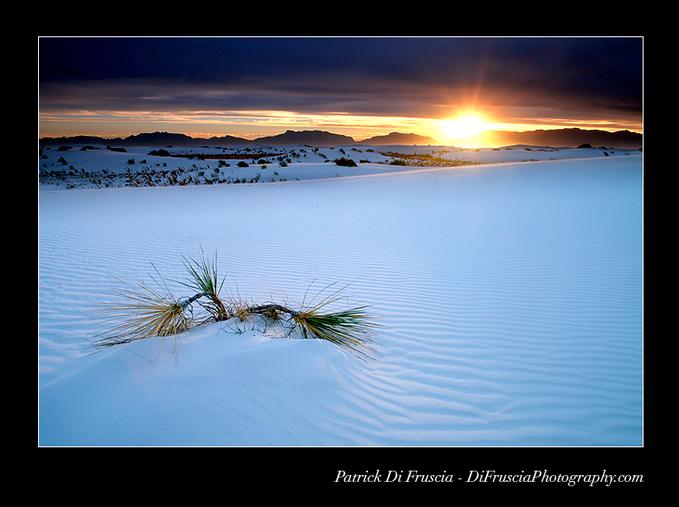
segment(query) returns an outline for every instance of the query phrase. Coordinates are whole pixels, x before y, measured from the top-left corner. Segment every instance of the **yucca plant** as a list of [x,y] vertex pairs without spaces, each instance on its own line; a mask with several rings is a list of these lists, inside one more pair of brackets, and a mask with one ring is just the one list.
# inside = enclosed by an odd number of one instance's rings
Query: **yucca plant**
[[[185,267],[190,277],[189,282],[179,282],[196,293],[188,298],[174,298],[163,281],[162,286],[166,293],[142,283],[138,289],[119,291],[124,302],[108,304],[109,321],[115,321],[115,325],[107,336],[97,342],[103,346],[111,346],[149,337],[175,335],[201,323],[222,321],[234,318],[245,321],[258,314],[269,322],[283,323],[288,326],[288,337],[297,329],[304,339],[321,339],[352,350],[363,357],[368,357],[368,347],[371,342],[370,331],[376,325],[369,316],[366,305],[335,311],[323,311],[343,298],[341,294],[347,286],[334,291],[314,305],[304,305],[310,285],[304,297],[299,311],[277,303],[249,304],[239,297],[226,299],[226,304],[220,297],[225,278],[219,279],[216,253],[212,260],[208,260],[201,249],[201,256],[197,259],[183,257]],[[196,302],[207,312],[208,318],[195,320],[191,306]],[[317,292],[311,302],[337,284],[332,283]]]

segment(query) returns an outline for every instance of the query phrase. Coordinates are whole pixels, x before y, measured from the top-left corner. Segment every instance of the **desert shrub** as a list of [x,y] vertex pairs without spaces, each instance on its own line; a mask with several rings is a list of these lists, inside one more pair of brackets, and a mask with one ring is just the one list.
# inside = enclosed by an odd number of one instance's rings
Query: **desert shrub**
[[361,158],[360,163],[369,163],[370,161],[366,159],[362,159]]
[[349,158],[342,157],[334,160],[334,161],[338,166],[352,167],[357,167],[357,165],[355,161]]
[[60,146],[57,151],[68,151],[72,149],[72,147],[70,146],[66,146]]
[[239,161],[237,165],[239,166],[237,167],[249,167],[249,164],[247,162],[243,161]]
[[404,160],[398,159],[396,159],[389,162],[389,165],[402,166],[406,166],[407,164]]
[[280,167],[287,167],[288,165],[285,161],[281,161],[279,164]]
[[67,161],[62,157],[61,156],[58,160],[58,162],[62,165],[67,165]]
[[158,150],[153,150],[148,153],[148,155],[155,156],[170,156],[171,154],[167,150],[163,149],[156,149]]
[[124,148],[120,147],[116,147],[106,146],[107,150],[114,152],[126,152],[128,151]]
[[589,143],[582,143],[582,144],[578,146],[578,149],[588,148],[592,148],[593,146]]
[[127,164],[129,165],[133,165],[135,164],[135,160],[133,157],[132,159],[128,159]]

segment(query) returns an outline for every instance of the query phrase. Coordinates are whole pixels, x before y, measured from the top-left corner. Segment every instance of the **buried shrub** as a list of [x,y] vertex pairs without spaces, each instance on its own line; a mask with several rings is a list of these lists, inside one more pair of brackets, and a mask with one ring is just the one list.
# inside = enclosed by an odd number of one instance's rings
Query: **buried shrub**
[[[142,339],[175,335],[203,324],[237,319],[242,322],[252,320],[258,317],[268,324],[277,324],[286,331],[285,338],[290,337],[296,330],[302,339],[321,339],[351,350],[362,357],[370,357],[369,350],[371,329],[377,326],[367,312],[368,305],[356,306],[332,311],[328,309],[344,298],[342,293],[347,286],[332,291],[336,283],[330,284],[316,292],[309,303],[305,304],[310,285],[298,309],[277,302],[247,303],[240,296],[224,298],[220,295],[226,278],[218,275],[216,254],[212,259],[206,258],[202,251],[198,259],[182,257],[189,281],[179,283],[194,293],[190,297],[175,297],[157,271],[159,279],[151,276],[154,286],[146,284],[116,292],[116,301],[104,303],[104,322],[110,329],[94,343],[102,348],[125,344]],[[312,303],[321,296],[320,302]]]

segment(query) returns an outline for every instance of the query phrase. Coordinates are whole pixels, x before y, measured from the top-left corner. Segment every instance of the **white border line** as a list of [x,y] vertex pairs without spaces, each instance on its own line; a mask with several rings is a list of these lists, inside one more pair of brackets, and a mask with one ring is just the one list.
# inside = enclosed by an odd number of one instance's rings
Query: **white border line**
[[[629,449],[645,447],[645,355],[644,298],[645,283],[644,274],[644,182],[645,168],[644,163],[645,145],[644,121],[645,65],[645,39],[643,35],[607,36],[474,36],[414,36],[384,35],[376,36],[362,35],[340,36],[257,35],[219,36],[191,35],[171,36],[126,36],[88,35],[79,36],[41,35],[38,38],[38,137],[37,142],[39,151],[40,141],[40,39],[113,39],[117,38],[144,39],[158,38],[163,39],[256,39],[271,38],[294,39],[316,38],[331,39],[505,39],[606,39],[641,39],[642,45],[642,153],[641,157],[642,169],[642,262],[641,266],[642,286],[641,302],[642,326],[641,358],[642,408],[641,445],[575,445],[569,446],[565,445],[545,446],[517,445],[512,446],[494,445],[469,446],[459,445],[313,445],[172,445],[40,445],[40,322],[38,317],[38,354],[37,360],[38,370],[37,378],[38,388],[38,425],[37,437],[38,447],[53,448],[117,448],[121,447],[142,448],[358,448],[459,448],[463,449],[486,448],[537,448],[541,449],[562,448],[622,448]],[[38,293],[39,287],[40,250],[38,247]],[[38,177],[38,217],[40,210],[39,188],[40,183]],[[40,223],[38,219],[38,240],[40,236]],[[40,305],[38,297],[38,316],[40,315]]]

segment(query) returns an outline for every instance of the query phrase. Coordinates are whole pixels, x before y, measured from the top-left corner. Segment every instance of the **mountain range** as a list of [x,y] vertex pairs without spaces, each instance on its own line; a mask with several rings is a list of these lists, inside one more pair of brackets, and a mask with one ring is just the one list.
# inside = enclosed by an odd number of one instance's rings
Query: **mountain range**
[[614,132],[573,128],[552,130],[537,130],[521,132],[501,131],[491,131],[484,135],[485,140],[491,144],[498,146],[507,146],[516,144],[559,147],[577,147],[583,144],[588,143],[595,147],[602,146],[632,149],[640,149],[642,144],[642,134],[624,130]]
[[[440,145],[431,137],[395,132],[385,135],[372,137],[358,142],[351,137],[320,130],[288,131],[277,135],[262,137],[252,140],[227,135],[219,137],[195,138],[179,133],[158,132],[137,134],[122,138],[105,138],[96,136],[46,137],[40,139],[40,145],[98,145],[125,146],[221,146],[246,145],[300,145],[323,146],[354,145]],[[637,149],[641,147],[642,134],[625,130],[614,132],[574,128],[549,130],[537,130],[522,132],[500,131],[489,131],[484,134],[487,143],[499,146],[518,145],[516,144],[561,147],[576,147],[586,143],[597,146]]]

